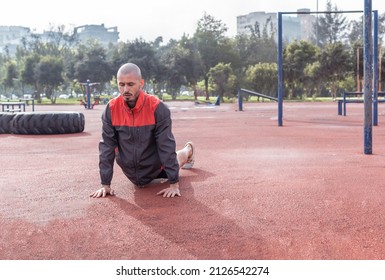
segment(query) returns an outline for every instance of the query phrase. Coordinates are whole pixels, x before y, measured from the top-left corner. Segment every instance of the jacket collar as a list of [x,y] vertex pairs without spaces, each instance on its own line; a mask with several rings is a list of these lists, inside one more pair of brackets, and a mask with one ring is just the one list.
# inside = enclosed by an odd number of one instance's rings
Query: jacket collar
[[[137,101],[135,107],[131,109],[131,112],[136,113],[140,112],[144,105],[147,97],[146,98],[146,93],[142,90],[141,90],[138,96]],[[124,100],[123,96],[120,96],[120,97],[127,108],[128,108],[128,106]]]

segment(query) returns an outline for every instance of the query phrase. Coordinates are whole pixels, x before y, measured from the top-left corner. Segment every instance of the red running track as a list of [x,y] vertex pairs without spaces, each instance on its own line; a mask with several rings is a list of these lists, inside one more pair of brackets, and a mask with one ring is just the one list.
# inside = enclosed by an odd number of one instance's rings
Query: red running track
[[191,140],[196,144],[196,164],[194,169],[181,171],[181,197],[168,199],[155,195],[163,187],[159,182],[142,189],[135,189],[116,167],[113,184],[117,196],[103,199],[91,199],[88,195],[99,187],[98,162],[98,144],[100,137],[100,117],[104,105],[87,110],[80,106],[37,106],[36,110],[59,110],[84,112],[86,120],[85,132],[78,134],[46,136],[0,135],[1,165],[0,190],[0,259],[160,259],[385,259],[385,171],[385,108],[379,107],[379,126],[373,128],[373,155],[363,155],[363,104],[349,104],[347,117],[337,116],[337,103],[284,103],[284,127],[277,127],[277,103],[244,104],[244,112],[236,112],[236,104],[223,104],[219,106],[195,105],[191,102],[168,102],[172,111],[174,130],[178,148],[182,148],[186,141]]

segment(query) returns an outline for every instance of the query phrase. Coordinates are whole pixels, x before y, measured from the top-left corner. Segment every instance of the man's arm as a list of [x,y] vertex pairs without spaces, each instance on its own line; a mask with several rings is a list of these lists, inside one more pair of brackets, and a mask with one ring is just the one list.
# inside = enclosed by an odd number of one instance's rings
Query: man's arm
[[104,197],[109,194],[113,196],[114,192],[110,186],[112,180],[113,172],[113,168],[115,157],[115,149],[118,143],[115,129],[112,125],[109,106],[108,104],[102,116],[102,138],[99,144],[99,170],[101,181],[102,187],[90,195],[92,197]]
[[180,196],[179,185],[179,167],[177,159],[175,139],[172,132],[172,126],[171,115],[170,111],[164,103],[160,103],[155,113],[156,119],[156,124],[155,135],[157,146],[158,153],[165,171],[168,177],[168,180],[170,184],[170,187],[163,190],[158,193],[160,195],[161,193],[165,197],[169,197]]

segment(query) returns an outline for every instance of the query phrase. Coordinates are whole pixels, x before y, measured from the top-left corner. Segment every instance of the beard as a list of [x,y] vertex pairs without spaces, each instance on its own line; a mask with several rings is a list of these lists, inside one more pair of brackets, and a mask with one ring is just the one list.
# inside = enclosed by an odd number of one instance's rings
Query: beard
[[126,92],[122,93],[123,98],[127,104],[131,109],[135,107],[140,91],[138,91],[135,93]]

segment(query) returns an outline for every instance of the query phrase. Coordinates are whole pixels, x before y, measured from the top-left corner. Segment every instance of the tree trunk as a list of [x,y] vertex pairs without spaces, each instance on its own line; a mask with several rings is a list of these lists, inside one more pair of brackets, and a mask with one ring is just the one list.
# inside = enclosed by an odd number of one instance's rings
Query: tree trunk
[[205,88],[206,98],[207,102],[209,100],[209,96],[208,83],[209,78],[206,74],[205,77]]

